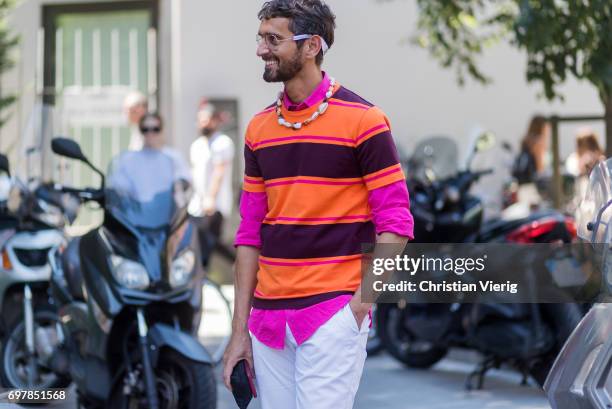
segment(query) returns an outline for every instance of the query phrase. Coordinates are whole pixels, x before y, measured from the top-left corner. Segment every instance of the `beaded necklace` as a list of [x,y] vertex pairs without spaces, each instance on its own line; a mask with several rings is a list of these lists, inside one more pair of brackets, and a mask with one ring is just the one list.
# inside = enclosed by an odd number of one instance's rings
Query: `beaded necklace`
[[325,113],[329,105],[328,101],[332,95],[335,82],[335,78],[330,78],[330,85],[328,90],[323,101],[311,116],[311,117],[302,122],[297,122],[293,123],[286,120],[282,115],[282,111],[281,111],[283,96],[283,92],[280,93],[276,104],[276,112],[278,119],[279,125],[298,130],[312,122],[316,119],[321,115]]

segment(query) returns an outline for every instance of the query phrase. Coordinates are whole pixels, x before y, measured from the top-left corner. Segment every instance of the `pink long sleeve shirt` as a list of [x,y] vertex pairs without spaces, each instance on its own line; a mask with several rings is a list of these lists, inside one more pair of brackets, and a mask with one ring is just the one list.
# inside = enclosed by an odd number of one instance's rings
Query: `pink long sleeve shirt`
[[[270,348],[283,349],[285,339],[285,326],[289,327],[298,345],[304,342],[350,301],[352,295],[345,294],[299,309],[265,309],[253,308],[250,315],[248,325],[250,331],[258,340]],[[413,235],[413,219],[409,210],[409,197],[405,182],[400,181],[369,191],[368,199],[376,234],[389,232],[412,239]],[[266,192],[258,193],[242,191],[240,205],[241,222],[237,232],[234,246],[253,246],[261,249],[260,228],[268,210]],[[285,93],[283,103],[289,110],[298,111],[312,106],[323,100],[330,84],[330,77],[324,72],[323,81],[308,98],[299,104],[294,104]]]

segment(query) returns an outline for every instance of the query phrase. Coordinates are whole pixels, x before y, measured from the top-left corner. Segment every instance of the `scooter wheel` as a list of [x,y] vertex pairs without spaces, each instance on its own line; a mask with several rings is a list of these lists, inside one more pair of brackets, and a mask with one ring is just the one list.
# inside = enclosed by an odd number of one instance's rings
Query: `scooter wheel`
[[[178,407],[192,409],[216,409],[217,403],[216,383],[212,365],[193,361],[170,349],[165,349],[160,352],[159,361],[155,369],[156,385],[160,409],[169,409]],[[136,393],[125,395],[123,387],[123,376],[114,387],[107,407],[119,409],[137,408],[142,409],[148,408],[145,395]]]
[[[35,354],[36,378],[33,385],[28,384],[28,373],[31,369],[28,362],[28,356],[25,344],[25,326],[23,318],[19,317],[9,327],[2,341],[2,346],[0,350],[0,379],[4,388],[19,389],[43,389],[66,388],[70,383],[70,379],[53,373],[45,363],[37,350]],[[58,319],[56,313],[50,308],[39,308],[34,311],[34,319],[36,328],[53,332]]]
[[403,324],[403,317],[404,311],[394,304],[380,304],[377,310],[377,330],[381,338],[384,348],[395,358],[404,364],[413,368],[426,369],[431,367],[443,358],[447,354],[447,349],[419,339],[407,331]]

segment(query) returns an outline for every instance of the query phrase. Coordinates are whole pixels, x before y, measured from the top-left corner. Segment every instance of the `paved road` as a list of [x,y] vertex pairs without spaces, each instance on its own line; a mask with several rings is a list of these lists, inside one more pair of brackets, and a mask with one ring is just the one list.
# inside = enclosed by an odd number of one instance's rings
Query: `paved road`
[[[467,392],[464,388],[465,377],[473,368],[473,364],[449,359],[443,361],[428,371],[408,370],[385,353],[380,355],[368,358],[357,396],[354,409],[466,409],[470,408],[487,409],[546,409],[550,408],[542,392],[533,386],[520,386],[520,376],[510,371],[494,371],[486,378],[484,391]],[[218,409],[235,409],[236,406],[231,395],[223,386],[218,387],[219,398]],[[261,409],[256,399],[249,409]]]

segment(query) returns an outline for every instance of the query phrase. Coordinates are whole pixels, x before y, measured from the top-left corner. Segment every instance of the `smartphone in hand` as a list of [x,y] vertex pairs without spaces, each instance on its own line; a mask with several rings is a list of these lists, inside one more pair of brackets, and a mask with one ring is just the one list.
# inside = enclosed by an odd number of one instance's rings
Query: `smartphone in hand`
[[253,377],[253,373],[247,361],[243,359],[236,364],[232,372],[230,379],[233,394],[237,404],[240,409],[246,409],[252,398],[257,396],[256,390]]

